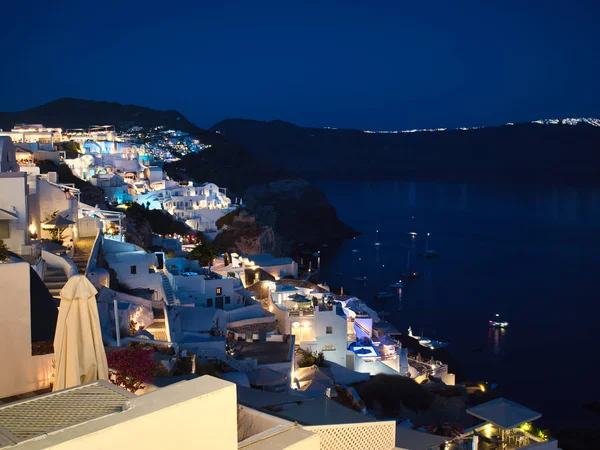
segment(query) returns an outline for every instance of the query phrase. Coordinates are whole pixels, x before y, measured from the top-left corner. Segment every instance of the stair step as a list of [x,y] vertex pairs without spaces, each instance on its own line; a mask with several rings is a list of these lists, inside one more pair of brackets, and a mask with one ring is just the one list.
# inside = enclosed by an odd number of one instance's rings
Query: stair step
[[43,281],[46,282],[65,282],[67,281],[67,277],[64,274],[60,275],[56,274],[58,275],[45,275]]
[[66,281],[55,281],[51,282],[45,282],[46,287],[49,289],[62,289],[62,288],[66,283]]

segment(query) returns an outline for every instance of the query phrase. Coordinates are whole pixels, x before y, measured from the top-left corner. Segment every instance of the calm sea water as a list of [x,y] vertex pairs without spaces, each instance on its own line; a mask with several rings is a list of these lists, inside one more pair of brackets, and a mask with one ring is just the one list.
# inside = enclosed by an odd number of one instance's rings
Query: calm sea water
[[[497,383],[500,394],[543,413],[543,426],[555,427],[599,423],[600,416],[584,409],[582,404],[600,398],[597,380],[600,364],[597,342],[600,316],[600,189],[456,184],[414,183],[398,181],[317,183],[337,209],[339,217],[364,234],[338,248],[322,248],[321,279],[333,287],[339,287],[369,302],[374,309],[390,312],[386,319],[403,331],[412,326],[414,333],[449,342],[451,353],[469,379]],[[411,269],[420,273],[420,278],[406,281],[401,297],[383,301],[373,299],[377,292],[394,290],[388,286],[400,278],[400,273],[406,270],[408,251],[411,247]],[[497,313],[511,324],[505,331],[489,329],[487,323]],[[437,258],[428,260],[417,255],[424,250],[427,231],[430,235],[429,248],[440,252]],[[366,285],[351,279],[360,274],[368,276]],[[407,235],[410,230],[419,233],[414,240]],[[377,239],[381,247],[372,246]]]

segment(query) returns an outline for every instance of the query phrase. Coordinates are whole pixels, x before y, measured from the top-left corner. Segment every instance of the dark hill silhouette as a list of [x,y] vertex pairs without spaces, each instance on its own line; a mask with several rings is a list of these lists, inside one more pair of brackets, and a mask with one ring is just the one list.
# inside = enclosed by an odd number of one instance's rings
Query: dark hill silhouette
[[40,123],[48,127],[60,127],[64,129],[75,128],[86,128],[91,125],[114,125],[119,129],[121,129],[135,125],[146,127],[163,125],[169,128],[179,129],[195,135],[206,137],[216,134],[201,129],[186,119],[184,115],[174,110],[160,111],[145,107],[133,105],[125,105],[114,102],[88,100],[72,98],[63,98],[38,106],[17,112],[0,112],[0,128],[6,130],[11,129],[16,123]]
[[240,119],[227,119],[210,128],[217,130],[255,155],[309,178],[407,178],[444,181],[494,181],[575,183],[600,181],[600,128],[588,124],[568,125],[545,125],[530,123],[476,129],[388,134],[339,129],[306,128],[280,121],[264,122]]

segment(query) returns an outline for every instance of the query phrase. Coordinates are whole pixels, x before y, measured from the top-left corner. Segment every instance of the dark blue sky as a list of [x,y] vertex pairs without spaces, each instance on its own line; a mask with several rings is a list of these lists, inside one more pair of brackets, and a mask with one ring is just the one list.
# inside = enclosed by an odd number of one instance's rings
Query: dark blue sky
[[0,77],[0,111],[23,109],[65,96],[138,104],[161,109],[177,109],[203,128],[226,118],[282,119],[303,125],[387,129],[488,125],[550,117],[600,116],[599,1],[445,1],[281,1],[109,1],[100,2],[31,0],[4,2],[0,35],[3,62]]

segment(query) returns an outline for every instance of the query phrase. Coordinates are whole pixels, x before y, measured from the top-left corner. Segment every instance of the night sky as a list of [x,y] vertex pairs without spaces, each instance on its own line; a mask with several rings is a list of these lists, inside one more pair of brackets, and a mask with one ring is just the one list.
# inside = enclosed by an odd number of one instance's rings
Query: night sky
[[283,1],[102,1],[2,1],[0,36],[2,67],[0,75],[0,111],[24,109],[65,96],[137,104],[160,109],[177,109],[202,128],[226,118],[281,119],[302,125],[371,129],[399,129],[490,125],[553,117],[600,117],[600,26],[600,1],[445,1]]

